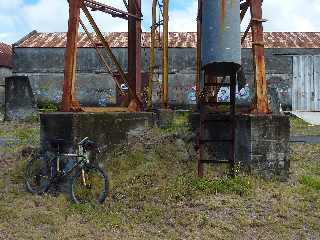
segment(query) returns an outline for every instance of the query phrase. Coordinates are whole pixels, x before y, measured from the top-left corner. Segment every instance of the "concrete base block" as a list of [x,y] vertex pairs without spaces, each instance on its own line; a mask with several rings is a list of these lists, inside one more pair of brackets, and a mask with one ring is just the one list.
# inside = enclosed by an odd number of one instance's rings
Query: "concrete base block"
[[174,114],[175,114],[173,110],[167,109],[160,109],[156,111],[157,119],[157,124],[159,128],[165,128],[170,127],[174,119]]
[[[236,116],[236,151],[237,165],[241,171],[251,174],[260,176],[266,179],[271,179],[275,178],[281,180],[286,180],[289,176],[289,149],[290,127],[289,117],[284,115],[266,115],[244,114],[240,114]],[[231,133],[231,126],[229,122],[225,121],[219,122],[210,122],[206,131],[206,138],[223,139],[229,138]],[[221,143],[207,149],[208,159],[229,159],[229,148],[228,143]],[[199,119],[199,114],[192,114],[191,121],[194,131],[198,131]],[[210,114],[209,116],[212,120],[224,118],[227,120],[230,116],[221,114]]]
[[4,121],[11,121],[28,120],[32,119],[37,116],[37,110],[35,101],[33,93],[30,85],[29,78],[25,76],[12,76],[14,77],[9,77],[5,79],[5,108]]
[[73,146],[81,140],[82,138],[87,137],[95,141],[100,145],[107,145],[108,151],[112,151],[117,145],[127,141],[127,133],[138,128],[147,128],[153,126],[155,121],[155,115],[152,113],[141,112],[137,113],[68,113],[57,112],[59,113],[45,113],[40,115],[41,127],[40,137],[41,139],[41,148],[45,151],[50,151],[52,150],[49,144],[50,140],[60,138],[65,139],[66,141],[63,151],[67,152],[72,150]]

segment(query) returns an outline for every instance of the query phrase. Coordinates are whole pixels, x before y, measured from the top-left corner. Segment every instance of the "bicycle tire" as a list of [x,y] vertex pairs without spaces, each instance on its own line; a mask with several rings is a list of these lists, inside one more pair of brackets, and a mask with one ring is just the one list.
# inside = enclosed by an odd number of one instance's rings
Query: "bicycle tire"
[[[85,203],[97,203],[102,204],[108,196],[109,190],[109,183],[108,176],[105,171],[98,166],[90,164],[86,164],[77,171],[75,175],[71,178],[70,191],[71,199],[74,203],[78,204]],[[100,179],[97,179],[99,175]],[[91,197],[88,195],[92,195]]]
[[48,189],[50,185],[50,165],[46,158],[42,156],[37,155],[29,161],[26,168],[25,177],[25,183],[27,190],[31,193],[35,194],[39,194],[39,195],[44,193],[49,190]]

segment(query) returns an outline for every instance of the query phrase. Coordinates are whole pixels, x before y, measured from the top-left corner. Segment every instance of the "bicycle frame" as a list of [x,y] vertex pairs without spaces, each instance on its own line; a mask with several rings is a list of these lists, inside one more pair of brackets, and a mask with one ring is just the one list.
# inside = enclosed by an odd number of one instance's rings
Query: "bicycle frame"
[[[78,145],[77,153],[60,153],[59,149],[58,152],[54,160],[56,160],[56,165],[54,170],[53,167],[51,163],[51,173],[52,179],[54,179],[58,177],[60,178],[66,176],[67,176],[75,169],[80,166],[82,167],[84,164],[89,163],[89,159],[88,152],[84,152],[82,145],[82,144],[86,139],[86,138],[82,140]],[[66,158],[71,159],[69,158],[74,158],[77,160],[75,164],[73,164],[73,166],[65,172],[65,171],[60,169],[61,159],[62,158]],[[56,175],[59,175],[57,173],[63,173],[59,176]],[[53,171],[57,172],[55,174]]]

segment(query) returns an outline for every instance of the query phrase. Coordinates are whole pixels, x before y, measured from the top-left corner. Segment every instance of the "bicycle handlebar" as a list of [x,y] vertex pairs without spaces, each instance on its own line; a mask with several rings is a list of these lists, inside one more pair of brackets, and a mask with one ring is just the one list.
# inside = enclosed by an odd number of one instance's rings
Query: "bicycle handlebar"
[[85,138],[81,140],[78,144],[79,145],[81,145],[89,139],[89,137],[85,137]]
[[85,138],[81,140],[78,144],[78,146],[82,146],[84,150],[85,151],[89,151],[94,150],[98,152],[99,154],[101,151],[99,147],[96,142],[90,140],[89,137],[85,137]]

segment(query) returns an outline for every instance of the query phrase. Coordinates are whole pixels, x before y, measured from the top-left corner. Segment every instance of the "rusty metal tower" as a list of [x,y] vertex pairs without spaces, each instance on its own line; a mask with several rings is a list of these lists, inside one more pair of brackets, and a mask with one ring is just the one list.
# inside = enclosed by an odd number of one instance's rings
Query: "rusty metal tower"
[[[204,173],[204,164],[229,164],[231,176],[235,174],[235,162],[236,158],[235,153],[236,144],[235,140],[236,128],[235,116],[236,112],[236,93],[237,77],[241,70],[241,43],[244,41],[250,30],[252,35],[252,47],[254,72],[255,96],[251,111],[254,113],[269,113],[267,93],[267,86],[265,72],[264,45],[263,38],[262,0],[218,0],[214,1],[208,0],[198,0],[198,25],[197,62],[197,77],[196,81],[199,111],[200,115],[200,126],[198,134],[199,157],[198,158],[198,174],[201,178]],[[222,122],[229,122],[229,132],[228,137],[208,136],[209,123],[213,123],[217,125]],[[206,151],[210,146],[216,149],[223,145],[227,145],[229,149],[229,156],[225,159],[206,159]],[[251,20],[242,38],[240,34],[241,23],[250,8]],[[228,87],[230,90],[230,99],[227,101],[218,101],[218,93],[222,87]],[[212,114],[217,114],[213,118]]]
[[[76,111],[101,112],[106,111],[139,111],[142,106],[140,95],[141,87],[141,21],[142,17],[141,10],[141,0],[134,0],[124,1],[128,11],[123,11],[114,7],[91,0],[69,0],[69,17],[66,48],[64,74],[63,96],[61,110],[65,112]],[[95,48],[101,62],[109,74],[111,74],[118,88],[121,92],[120,84],[126,84],[129,90],[122,107],[114,108],[85,108],[81,107],[75,96],[76,64],[78,33],[80,23],[93,47]],[[128,21],[128,75],[126,75],[122,67],[117,60],[103,34],[100,30],[89,10],[89,9],[103,12],[117,18],[121,18]],[[80,17],[81,9],[95,32],[95,38],[90,34]],[[108,60],[101,53],[100,45],[102,45],[107,54]]]

